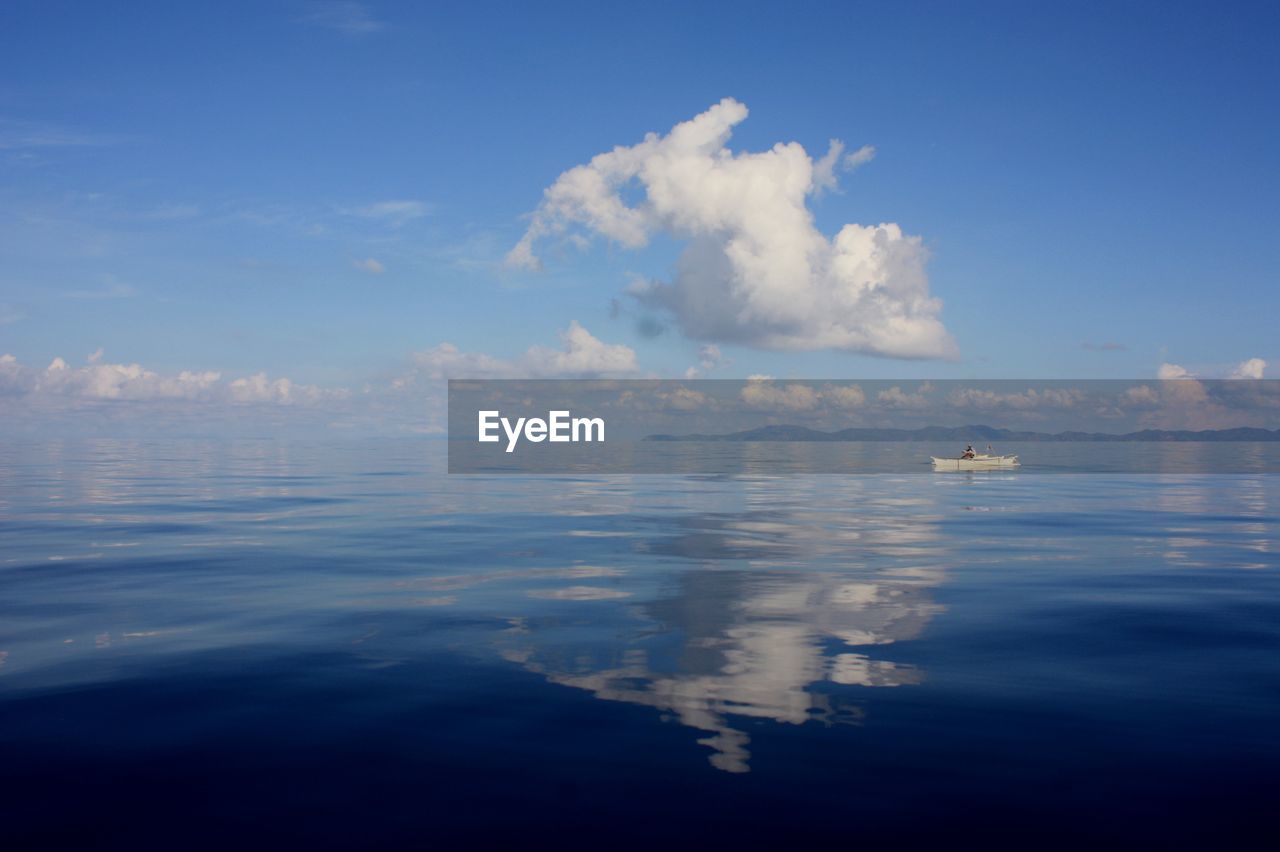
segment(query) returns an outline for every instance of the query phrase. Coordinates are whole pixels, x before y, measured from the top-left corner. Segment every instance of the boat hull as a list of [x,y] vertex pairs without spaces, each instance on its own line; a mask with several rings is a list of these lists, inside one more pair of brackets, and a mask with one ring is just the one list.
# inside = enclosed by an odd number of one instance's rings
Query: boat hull
[[979,455],[973,458],[944,458],[932,457],[934,469],[938,471],[969,471],[1006,470],[1018,467],[1020,464],[1016,455],[1003,456]]

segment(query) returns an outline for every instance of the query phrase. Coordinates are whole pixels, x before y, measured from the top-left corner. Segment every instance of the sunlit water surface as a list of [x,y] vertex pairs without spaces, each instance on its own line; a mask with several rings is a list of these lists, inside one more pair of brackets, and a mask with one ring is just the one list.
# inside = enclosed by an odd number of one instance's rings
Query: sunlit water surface
[[82,441],[8,445],[0,449],[0,738],[3,832],[23,843],[180,848],[262,842],[355,845],[712,846],[982,838],[1035,846],[1080,839],[1192,842],[1266,828],[1280,775],[1280,478],[1272,475],[1024,475],[447,477],[442,441],[379,441],[334,443]]

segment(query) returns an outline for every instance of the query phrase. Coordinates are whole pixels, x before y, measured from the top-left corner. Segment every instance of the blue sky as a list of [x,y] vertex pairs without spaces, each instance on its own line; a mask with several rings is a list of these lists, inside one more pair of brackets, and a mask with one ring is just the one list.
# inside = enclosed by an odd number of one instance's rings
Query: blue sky
[[[95,364],[137,365],[160,376],[212,370],[224,380],[255,375],[353,392],[395,381],[446,341],[475,364],[550,365],[573,321],[599,345],[631,349],[635,366],[604,348],[609,363],[645,375],[680,377],[692,366],[709,377],[1150,377],[1167,361],[1204,376],[1224,375],[1245,359],[1280,360],[1273,318],[1280,313],[1276,148],[1280,69],[1274,48],[1280,15],[1272,4],[1080,3],[725,4],[245,3],[194,4],[11,2],[0,8],[0,349],[34,370],[61,356],[75,369],[101,348]],[[504,263],[559,174],[694,118],[729,96],[750,109],[726,145],[736,153],[797,141],[816,162],[836,137],[851,151],[873,145],[874,159],[839,175],[839,190],[805,196],[816,230],[829,240],[846,224],[895,223],[928,254],[927,296],[943,301],[936,317],[954,345],[946,360],[885,357],[885,346],[803,346],[803,324],[782,350],[754,331],[699,335],[697,318],[626,293],[636,280],[670,282],[688,234],[663,219],[642,246],[628,247],[587,226],[585,249],[556,234],[539,242],[540,270]],[[699,368],[704,345],[720,353]]]

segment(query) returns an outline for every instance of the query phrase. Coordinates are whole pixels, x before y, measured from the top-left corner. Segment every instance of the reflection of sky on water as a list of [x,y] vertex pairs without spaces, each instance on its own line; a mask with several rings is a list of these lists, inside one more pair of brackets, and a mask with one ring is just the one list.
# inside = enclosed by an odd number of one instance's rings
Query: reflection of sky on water
[[[238,648],[341,649],[358,665],[387,670],[443,649],[535,674],[575,695],[637,706],[692,730],[718,769],[738,773],[753,769],[753,740],[768,735],[767,725],[875,725],[888,687],[921,691],[970,665],[945,645],[946,630],[982,606],[1009,606],[1003,587],[1041,579],[1065,601],[1095,577],[1276,568],[1276,479],[1264,476],[712,477],[444,477],[439,445],[388,441],[374,444],[88,442],[32,446],[0,455],[0,679],[33,690],[137,676],[189,654]],[[1092,604],[1134,593],[1091,587]]]
[[[842,583],[837,578],[817,576],[777,580],[785,589],[770,589],[772,578],[749,576],[737,571],[686,575],[674,595],[639,607],[632,633],[622,635],[614,648],[595,640],[578,648],[557,635],[557,627],[535,619],[517,619],[499,645],[504,656],[559,684],[585,690],[601,699],[645,705],[671,714],[682,724],[711,734],[700,742],[712,748],[711,764],[728,772],[748,772],[748,735],[732,717],[762,718],[784,723],[855,721],[863,712],[854,701],[810,688],[823,682],[863,687],[886,687],[917,683],[923,675],[913,667],[881,659],[879,646],[915,636],[938,608],[918,589],[894,583]],[[675,641],[662,641],[667,632]]]
[[[877,521],[865,502],[866,518],[847,512],[797,514],[754,509],[743,515],[708,514],[683,517],[675,532],[640,543],[639,552],[698,565],[700,570],[683,572],[654,599],[636,607],[606,635],[580,638],[553,619],[517,618],[499,645],[505,657],[557,683],[586,691],[601,699],[645,705],[670,714],[680,723],[710,735],[698,741],[712,749],[711,765],[729,772],[749,771],[749,736],[735,717],[766,719],[789,724],[856,722],[864,711],[850,696],[813,687],[826,683],[846,686],[889,687],[918,683],[924,675],[917,668],[883,659],[884,646],[917,636],[941,607],[931,600],[928,590],[945,579],[942,569],[904,566],[869,569],[855,565],[884,556],[921,555],[938,533],[926,520],[908,525],[896,520]],[[748,483],[746,506],[767,504],[776,484]]]

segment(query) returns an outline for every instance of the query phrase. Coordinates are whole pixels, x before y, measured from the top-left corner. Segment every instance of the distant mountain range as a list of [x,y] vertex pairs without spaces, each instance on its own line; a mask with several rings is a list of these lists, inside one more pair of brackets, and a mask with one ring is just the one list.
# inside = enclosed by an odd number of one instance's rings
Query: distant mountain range
[[1120,434],[1073,431],[1054,433],[1009,430],[985,425],[969,425],[957,427],[928,426],[916,429],[851,428],[833,432],[825,432],[795,425],[775,425],[726,434],[650,435],[643,440],[652,441],[784,442],[954,442],[958,443],[1031,442],[1259,442],[1280,441],[1280,430],[1245,427],[1216,430],[1145,430]]

